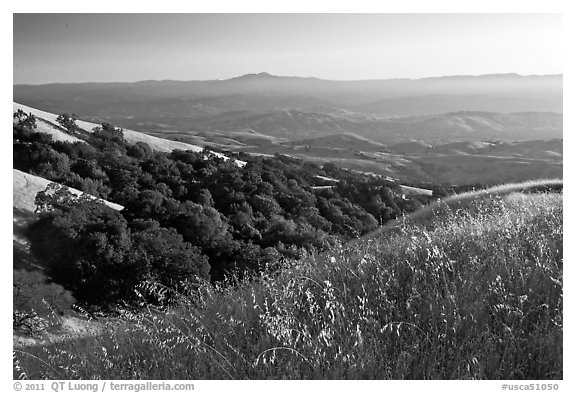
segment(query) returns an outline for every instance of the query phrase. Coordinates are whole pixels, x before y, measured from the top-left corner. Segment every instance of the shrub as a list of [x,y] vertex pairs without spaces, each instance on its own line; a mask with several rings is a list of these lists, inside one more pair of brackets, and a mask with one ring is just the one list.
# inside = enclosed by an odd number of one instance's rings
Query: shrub
[[41,376],[57,379],[83,378],[132,379],[463,379],[562,379],[562,331],[563,327],[562,262],[562,197],[547,195],[535,195],[527,197],[513,197],[473,205],[471,211],[461,211],[436,218],[429,230],[420,226],[404,226],[398,234],[372,239],[349,248],[334,248],[330,254],[307,257],[276,273],[246,278],[231,287],[200,287],[192,300],[167,313],[148,312],[127,316],[125,326],[81,342],[31,352],[36,356],[67,367],[55,372],[31,356],[17,355],[18,366],[28,372],[30,378]]
[[13,270],[13,296],[14,328],[20,331],[30,333],[34,333],[42,329],[46,326],[42,321],[47,321],[49,325],[53,326],[59,324],[58,316],[62,314],[71,308],[75,301],[71,293],[59,285],[50,282],[45,275],[38,271],[29,271],[23,270]]
[[77,115],[73,114],[64,113],[59,115],[56,120],[60,125],[61,127],[65,129],[67,133],[71,134],[75,134],[79,129],[78,125],[77,127],[76,121]]
[[[72,291],[78,300],[93,302],[110,301],[129,294],[131,286],[140,281],[141,277],[145,272],[145,267],[138,261],[128,258],[131,245],[126,221],[121,214],[90,198],[75,198],[63,191],[58,191],[42,203],[43,209],[38,220],[31,225],[29,233],[32,254],[45,263],[49,276],[57,283]],[[42,200],[42,195],[36,200]]]

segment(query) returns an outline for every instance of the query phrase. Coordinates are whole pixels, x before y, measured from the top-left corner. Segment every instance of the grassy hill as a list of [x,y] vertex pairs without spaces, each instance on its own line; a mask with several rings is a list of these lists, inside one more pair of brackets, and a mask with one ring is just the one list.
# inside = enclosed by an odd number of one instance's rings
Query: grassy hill
[[[36,207],[34,202],[38,192],[44,191],[51,182],[44,178],[25,173],[16,169],[13,169],[13,208],[27,212],[34,212]],[[115,210],[122,210],[123,206],[107,201],[102,201],[108,206]],[[83,191],[68,187],[70,192],[76,195],[82,195]]]
[[[154,150],[165,152],[170,152],[174,150],[189,150],[197,152],[201,152],[203,148],[198,146],[178,141],[161,138],[136,131],[124,129],[123,135],[127,142],[134,144],[138,142],[142,142],[147,144]],[[24,105],[17,103],[13,103],[13,111],[22,110],[27,114],[32,113],[39,121],[38,132],[46,132],[51,134],[57,140],[62,140],[74,142],[80,141],[80,139],[70,136],[64,132],[63,128],[58,126],[57,120],[58,115],[40,110]],[[101,125],[81,120],[76,120],[76,124],[82,129],[89,132]],[[226,159],[227,157],[219,153],[212,153],[217,156]],[[239,166],[246,164],[241,161],[236,161]]]
[[129,379],[280,379],[562,379],[563,295],[563,194],[551,193],[522,194],[523,189],[544,189],[539,185],[508,186],[485,193],[468,194],[448,204],[454,208],[439,210],[423,219],[403,222],[395,232],[384,232],[324,255],[312,255],[276,273],[265,274],[230,286],[199,288],[194,299],[183,300],[179,306],[168,311],[152,311],[136,314],[124,312],[128,325],[116,330],[113,324],[100,335],[80,340],[65,341],[45,348],[28,348],[15,353],[15,375],[31,378],[72,379],[76,378]]
[[483,155],[457,155],[436,155],[420,156],[417,163],[439,183],[464,184],[476,183],[489,184],[552,178],[562,176],[563,164],[561,157],[557,157],[553,159],[535,159],[520,157],[507,157]]
[[381,144],[351,133],[343,133],[316,138],[287,142],[284,144],[291,146],[304,146],[309,148],[316,147],[338,149],[358,150],[365,151],[378,151],[383,150],[387,147]]
[[[123,130],[125,139],[130,143],[143,142],[147,143],[152,149],[160,151],[171,151],[175,149],[199,151],[203,149],[197,146],[155,137],[150,135],[130,130]],[[39,118],[54,125],[58,124],[56,120],[58,115],[40,110],[24,105],[16,103],[13,103],[13,110],[14,112],[20,109],[27,113],[31,113],[38,118]],[[99,124],[78,120],[76,122],[81,129],[86,131],[90,131],[94,128],[99,126]],[[63,133],[62,129],[60,127],[60,133]],[[37,131],[43,131],[42,129]]]
[[396,144],[415,139],[431,143],[444,143],[458,141],[472,141],[495,140],[512,141],[562,137],[562,114],[547,112],[498,113],[494,112],[454,112],[442,114],[395,117],[378,117],[350,112],[314,112],[314,109],[306,110],[287,109],[258,113],[243,111],[237,111],[198,118],[184,117],[168,117],[146,118],[146,122],[150,123],[150,127],[143,127],[144,118],[113,119],[115,124],[157,133],[177,130],[191,134],[233,132],[244,129],[250,129],[269,136],[293,141],[346,133],[352,133],[376,142],[386,144]]
[[348,134],[342,134],[301,141],[291,142],[255,147],[248,146],[241,149],[247,152],[269,154],[278,153],[320,163],[331,162],[344,168],[373,173],[416,183],[455,184],[497,184],[530,180],[562,177],[563,165],[562,139],[540,140],[517,142],[459,142],[433,146],[419,141],[415,141],[386,146]]
[[421,226],[434,225],[435,219],[440,216],[448,214],[452,215],[456,212],[467,209],[483,198],[498,197],[516,193],[528,193],[554,191],[563,191],[563,180],[557,179],[547,179],[545,180],[536,180],[517,183],[504,184],[481,190],[461,193],[438,200],[410,214],[396,220],[392,221],[373,232],[358,239],[351,241],[348,245],[364,243],[370,239],[381,237],[382,235],[400,230],[407,225],[417,225]]

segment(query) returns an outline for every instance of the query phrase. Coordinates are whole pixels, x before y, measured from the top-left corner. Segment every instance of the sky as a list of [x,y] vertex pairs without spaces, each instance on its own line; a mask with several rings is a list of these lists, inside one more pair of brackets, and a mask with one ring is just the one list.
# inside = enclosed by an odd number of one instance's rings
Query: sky
[[502,73],[516,73],[524,75],[562,73],[562,14],[365,14],[13,14],[13,84],[36,84],[60,82],[88,82],[156,80],[192,80],[225,79],[249,73],[267,72],[275,75],[313,77],[337,80],[408,78],[450,75],[472,75]]

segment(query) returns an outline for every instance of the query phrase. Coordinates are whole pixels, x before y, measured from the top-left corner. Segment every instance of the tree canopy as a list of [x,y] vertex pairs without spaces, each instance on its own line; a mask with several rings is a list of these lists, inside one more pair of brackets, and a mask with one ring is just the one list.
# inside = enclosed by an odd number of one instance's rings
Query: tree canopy
[[[91,300],[94,293],[108,293],[101,298],[109,301],[130,295],[130,287],[149,280],[174,288],[189,279],[223,280],[229,274],[247,274],[277,263],[285,258],[297,258],[301,253],[326,250],[338,242],[357,237],[418,206],[402,195],[397,185],[385,179],[341,169],[331,163],[320,166],[285,156],[265,157],[240,156],[247,164],[243,167],[209,154],[178,150],[168,153],[153,151],[146,143],[128,144],[121,130],[105,123],[91,133],[77,134],[84,141],[72,143],[37,137],[30,116],[17,112],[14,125],[14,167],[123,205],[125,209],[118,213],[91,199],[75,200],[60,190],[41,194],[38,199],[40,216],[31,233],[32,251],[44,260],[55,280],[70,289],[78,299]],[[330,187],[317,187],[322,177],[332,178]],[[72,124],[73,116],[61,116],[65,126]]]

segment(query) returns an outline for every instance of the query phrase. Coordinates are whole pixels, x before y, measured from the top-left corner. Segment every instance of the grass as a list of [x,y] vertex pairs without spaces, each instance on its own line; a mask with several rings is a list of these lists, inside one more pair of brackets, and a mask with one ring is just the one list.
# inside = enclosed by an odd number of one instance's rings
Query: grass
[[[26,173],[16,169],[13,169],[13,206],[15,210],[19,210],[23,213],[32,213],[36,210],[35,198],[38,193],[45,190],[48,186],[52,182],[41,177]],[[118,204],[108,201],[102,200],[106,205],[115,210],[122,210],[124,207]],[[81,195],[85,193],[72,187],[67,187],[70,192],[75,195]],[[17,216],[15,213],[15,219]]]
[[532,180],[520,183],[512,183],[499,185],[480,190],[461,193],[438,200],[400,219],[394,220],[359,239],[353,240],[350,244],[355,244],[365,242],[369,239],[380,236],[385,233],[397,231],[407,224],[427,225],[428,223],[433,222],[435,217],[452,213],[460,210],[464,210],[468,209],[470,205],[480,199],[495,196],[504,196],[515,193],[558,191],[563,189],[563,179],[543,179],[541,180]]
[[514,194],[506,196],[494,196],[469,203],[466,208],[438,211],[428,227],[405,223],[396,233],[384,233],[347,248],[343,247],[325,255],[313,255],[276,273],[264,274],[231,286],[199,288],[196,298],[184,300],[178,307],[166,312],[151,309],[134,314],[126,312],[120,325],[111,323],[102,335],[14,351],[14,377],[36,379],[357,379],[562,379],[563,295],[562,287],[563,241],[562,194]]

